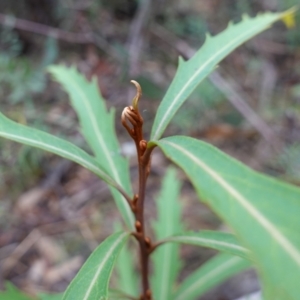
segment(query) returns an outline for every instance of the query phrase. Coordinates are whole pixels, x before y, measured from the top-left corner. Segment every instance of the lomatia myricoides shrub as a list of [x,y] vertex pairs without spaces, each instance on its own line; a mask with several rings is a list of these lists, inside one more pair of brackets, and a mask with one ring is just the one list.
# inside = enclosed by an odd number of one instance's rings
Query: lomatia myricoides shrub
[[[21,125],[0,114],[0,136],[21,143],[46,150],[77,163],[94,173],[108,184],[123,221],[123,227],[104,240],[90,256],[62,295],[55,295],[56,299],[72,300],[123,299],[187,300],[196,299],[219,283],[252,265],[257,269],[262,285],[265,300],[299,300],[300,256],[300,189],[296,187],[265,176],[250,169],[209,144],[187,136],[162,137],[167,126],[177,111],[200,82],[213,71],[217,64],[237,47],[281,19],[286,21],[292,19],[294,10],[282,13],[266,13],[253,18],[245,16],[239,24],[231,24],[221,33],[213,37],[207,35],[204,45],[188,62],[180,58],[176,74],[157,110],[149,141],[143,136],[143,118],[139,111],[139,103],[142,93],[140,85],[132,80],[138,92],[130,105],[123,110],[121,122],[135,144],[139,171],[139,184],[137,192],[132,190],[127,159],[119,154],[119,146],[114,127],[114,111],[106,108],[104,99],[99,93],[96,81],[89,82],[73,67],[53,66],[48,70],[66,91],[79,118],[82,133],[93,154],[89,154],[72,143],[41,131]],[[175,165],[184,171],[201,199],[227,224],[232,228],[233,233],[201,230],[194,232],[185,232],[181,223],[180,184],[174,168],[167,169],[160,194],[157,198],[157,219],[152,223],[155,235],[151,240],[147,233],[144,217],[144,205],[147,179],[151,171],[151,154],[159,148]],[[181,243],[216,249],[219,253],[197,269],[182,282],[178,282],[177,276],[180,269],[179,247]],[[138,275],[133,265],[134,258],[126,245],[130,239],[135,239],[139,252]],[[110,278],[114,265],[118,271],[117,290],[109,289]],[[149,272],[149,260],[153,261],[153,273]],[[9,286],[5,295],[15,289]],[[136,283],[139,276],[140,284]]]

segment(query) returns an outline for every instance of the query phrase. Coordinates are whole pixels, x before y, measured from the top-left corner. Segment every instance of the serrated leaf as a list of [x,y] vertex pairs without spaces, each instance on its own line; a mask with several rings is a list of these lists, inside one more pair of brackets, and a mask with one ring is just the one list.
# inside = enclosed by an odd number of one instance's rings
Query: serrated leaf
[[17,142],[31,146],[48,151],[75,162],[79,164],[97,175],[106,182],[111,185],[116,187],[117,183],[109,176],[107,172],[94,158],[78,147],[71,143],[39,130],[22,125],[15,122],[9,119],[0,112],[0,136]]
[[[130,195],[132,194],[130,185],[128,161],[122,156],[115,132],[114,117],[114,108],[108,111],[105,104],[105,101],[101,95],[98,86],[96,77],[90,82],[73,67],[69,68],[62,66],[50,66],[49,71],[54,77],[63,87],[70,97],[71,102],[79,118],[82,132],[86,140],[92,149],[97,159],[105,168],[113,179]],[[126,200],[119,193],[112,191],[114,197],[117,205],[126,222],[127,226],[132,230],[134,220],[132,212]]]
[[179,108],[190,95],[200,82],[216,68],[217,64],[236,48],[259,33],[271,26],[271,24],[290,15],[292,10],[281,13],[266,13],[258,15],[254,18],[244,17],[240,23],[236,24],[230,23],[228,27],[223,31],[215,36],[207,35],[204,45],[196,53],[190,60],[186,61],[179,57],[179,65],[175,76],[163,99],[158,108],[155,118],[151,134],[151,140],[156,140],[160,138],[172,118]]
[[[158,215],[157,220],[153,225],[156,239],[163,239],[181,230],[182,230],[181,219],[181,208],[179,200],[180,187],[181,187],[179,180],[177,179],[175,170],[170,168],[167,172],[163,181],[161,192],[156,201]],[[152,256],[154,264],[154,273],[151,279],[152,279],[153,291],[154,299],[159,300],[172,300],[172,293],[177,275],[181,266],[179,254],[179,245],[165,244],[155,250]]]
[[249,250],[242,246],[240,244],[234,235],[228,233],[212,231],[206,230],[207,231],[193,232],[186,232],[174,235],[166,238],[161,241],[158,241],[158,243],[163,242],[161,243],[170,242],[181,243],[205,247],[214,249],[219,251],[226,252],[230,254],[239,256],[245,259],[251,260],[251,254]]
[[108,288],[110,276],[117,257],[119,253],[124,245],[130,234],[126,232],[120,232],[112,235],[104,240],[93,252],[72,281],[63,296],[63,300],[84,300],[107,299],[108,295]]
[[71,102],[79,118],[82,132],[86,140],[92,149],[98,161],[107,169],[109,173],[129,194],[130,191],[129,178],[124,177],[128,174],[128,163],[125,158],[121,155],[119,145],[116,136],[114,125],[114,110],[107,111],[104,100],[101,95],[95,78],[90,82],[73,67],[69,68],[62,66],[50,66],[49,71],[54,77],[63,87],[65,91],[69,94]]
[[26,295],[12,284],[13,283],[7,282],[5,284],[5,291],[0,291],[0,299],[3,300],[33,300],[33,299]]
[[205,262],[200,268],[195,271],[188,277],[184,281],[179,287],[175,293],[172,299],[175,300],[190,300],[199,299],[199,297],[212,288],[223,282],[227,279],[240,272],[250,267],[249,261],[242,259],[238,257],[225,254],[220,254]]
[[300,276],[300,189],[260,174],[252,170],[213,147],[203,142],[187,137],[176,136],[156,142],[166,155],[184,170],[194,185],[201,199],[207,202],[212,208],[217,213],[230,225],[240,240],[251,252],[264,284],[263,286],[266,299],[298,299],[300,292],[299,280]]

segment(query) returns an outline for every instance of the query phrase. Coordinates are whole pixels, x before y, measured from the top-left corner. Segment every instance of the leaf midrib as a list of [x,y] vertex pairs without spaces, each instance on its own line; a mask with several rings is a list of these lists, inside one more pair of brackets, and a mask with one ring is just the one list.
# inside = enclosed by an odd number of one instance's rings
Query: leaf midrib
[[97,270],[93,278],[90,282],[90,284],[83,300],[88,300],[96,281],[105,264],[110,257],[112,253],[115,249],[122,241],[125,235],[126,237],[127,233],[123,233],[111,246],[109,251],[107,252]]
[[98,139],[97,139],[100,145],[100,148],[104,150],[104,154],[108,162],[109,166],[112,171],[113,176],[117,183],[121,185],[121,181],[117,169],[115,168],[115,164],[113,163],[111,155],[110,155],[102,136],[100,131],[97,125],[94,114],[93,115],[92,110],[88,100],[85,96],[81,89],[78,89],[75,83],[73,83],[72,80],[68,81],[72,84],[69,84],[76,90],[82,99],[90,117],[91,123],[92,121],[92,126],[96,135]]
[[36,140],[27,138],[17,135],[12,134],[5,132],[1,132],[1,136],[4,137],[9,138],[13,138],[20,141],[24,141],[35,145],[39,145],[42,149],[52,149],[58,151],[56,152],[64,153],[68,158],[68,156],[73,158],[75,160],[73,161],[81,162],[83,166],[88,166],[91,171],[92,169],[94,173],[100,175],[105,178],[112,184],[112,179],[99,168],[98,169],[95,165],[91,164],[86,160],[79,156],[73,154],[73,153],[66,151],[61,148],[56,147],[50,144],[41,142]]
[[[226,52],[227,49],[239,39],[244,36],[246,36],[252,32],[253,31],[254,31],[261,26],[259,25],[255,26],[253,26],[244,34],[239,35],[225,46],[225,47],[218,51],[209,59],[199,68],[197,72],[194,73],[186,83],[168,107],[160,122],[152,139],[153,140],[155,140],[159,138],[159,133],[161,129],[164,124],[166,118],[168,117],[169,113],[177,102],[177,101],[189,86],[191,83],[206,67],[208,65],[218,56],[223,52]],[[212,39],[214,38],[213,36]],[[186,63],[189,61],[185,62]]]
[[161,141],[159,142],[167,144],[183,153],[193,161],[201,168],[205,171],[221,185],[230,194],[237,200],[243,208],[258,221],[261,225],[281,246],[285,250],[287,254],[291,255],[300,267],[300,254],[295,246],[279,231],[277,229],[264,215],[248,202],[246,198],[242,195],[226,181],[221,177],[213,170],[208,167],[205,163],[184,148],[183,148],[178,145],[168,141]]
[[163,241],[172,242],[179,242],[183,243],[194,242],[202,242],[207,244],[224,246],[228,248],[235,249],[240,251],[246,254],[249,254],[250,252],[249,250],[241,246],[234,244],[224,242],[211,239],[204,238],[200,237],[190,236],[186,236],[182,235],[184,236],[175,236],[168,238],[167,238]]
[[[78,94],[80,98],[82,98],[84,106],[86,107],[89,116],[92,123],[92,125],[101,149],[103,149],[104,155],[108,162],[110,170],[108,170],[108,173],[111,169],[113,179],[123,188],[127,191],[126,186],[124,186],[122,182],[115,164],[114,163],[107,147],[104,141],[99,128],[97,125],[94,114],[92,113],[92,109],[89,102],[82,90],[77,87],[76,83],[72,78],[68,78],[69,86],[71,86]],[[124,201],[124,197],[120,194],[119,197],[123,198],[123,206],[126,212],[126,213],[128,220],[132,220],[132,216],[130,208]]]

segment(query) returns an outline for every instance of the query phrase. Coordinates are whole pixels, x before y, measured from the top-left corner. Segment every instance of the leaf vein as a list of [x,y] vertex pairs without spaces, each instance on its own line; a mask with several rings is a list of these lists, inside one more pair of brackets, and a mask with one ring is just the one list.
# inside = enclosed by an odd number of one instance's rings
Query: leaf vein
[[165,141],[161,141],[161,143],[167,144],[183,153],[193,161],[201,168],[204,170],[225,189],[232,197],[238,201],[241,206],[249,212],[262,226],[266,231],[270,233],[273,237],[282,247],[286,252],[292,256],[296,263],[300,266],[300,254],[296,247],[268,220],[265,216],[252,205],[248,201],[245,197],[241,194],[225,180],[218,174],[208,166],[202,161],[184,148],[178,145],[171,142]]

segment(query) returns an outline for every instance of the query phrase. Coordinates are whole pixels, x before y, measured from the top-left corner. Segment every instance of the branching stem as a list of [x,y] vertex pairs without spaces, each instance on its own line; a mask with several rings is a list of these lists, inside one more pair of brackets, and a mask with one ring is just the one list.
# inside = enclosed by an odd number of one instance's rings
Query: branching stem
[[132,209],[134,204],[133,203],[133,202],[130,197],[124,190],[121,186],[117,185],[114,185],[114,186],[121,194],[126,200],[129,205],[131,208]]
[[140,85],[135,81],[130,81],[137,87],[137,93],[133,100],[132,106],[126,107],[123,111],[121,120],[123,125],[126,129],[134,141],[136,146],[137,155],[139,172],[139,187],[138,194],[134,196],[134,199],[130,201],[132,210],[136,218],[135,227],[136,230],[133,234],[139,243],[140,251],[141,274],[143,291],[140,300],[150,300],[152,299],[148,275],[149,277],[149,260],[150,250],[152,247],[150,239],[145,235],[144,209],[145,191],[147,178],[150,170],[151,156],[154,146],[148,148],[147,141],[143,139],[143,119],[138,110],[138,103],[142,93]]

